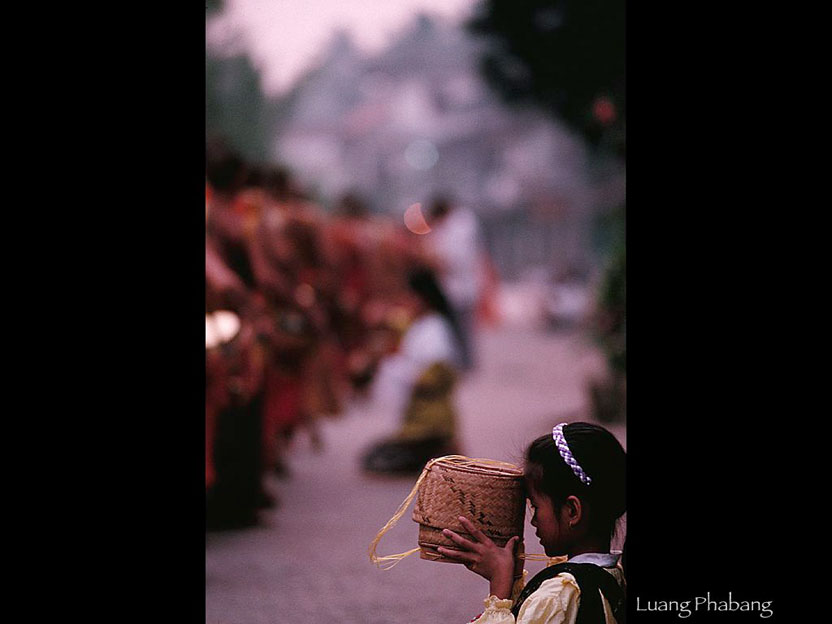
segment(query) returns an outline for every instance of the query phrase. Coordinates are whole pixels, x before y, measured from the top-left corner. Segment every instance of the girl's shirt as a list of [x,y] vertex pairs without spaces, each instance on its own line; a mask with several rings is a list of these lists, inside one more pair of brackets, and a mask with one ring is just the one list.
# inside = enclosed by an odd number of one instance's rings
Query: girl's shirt
[[[523,587],[526,573],[524,571],[524,578],[516,583],[513,589],[511,599],[500,599],[495,596],[490,596],[484,600],[486,609],[479,617],[472,620],[472,624],[575,624],[579,604],[580,590],[574,577],[568,573],[562,573],[555,577],[544,581],[537,590],[525,600],[516,619],[510,609]],[[619,585],[626,586],[621,568],[617,564],[620,555],[607,553],[586,553],[569,559],[569,563],[590,563],[601,566],[614,576]],[[606,598],[602,596],[606,624],[616,624],[611,608]]]

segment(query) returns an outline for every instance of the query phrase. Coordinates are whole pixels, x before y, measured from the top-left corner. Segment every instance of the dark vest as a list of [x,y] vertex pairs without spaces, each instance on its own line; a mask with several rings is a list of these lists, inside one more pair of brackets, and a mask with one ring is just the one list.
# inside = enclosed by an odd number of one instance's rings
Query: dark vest
[[516,618],[524,601],[545,581],[555,577],[561,573],[569,573],[574,576],[580,589],[580,601],[575,624],[605,624],[603,605],[598,589],[608,601],[618,624],[625,624],[625,593],[613,576],[603,568],[594,564],[565,562],[544,569],[533,577],[520,594],[512,607],[511,612]]

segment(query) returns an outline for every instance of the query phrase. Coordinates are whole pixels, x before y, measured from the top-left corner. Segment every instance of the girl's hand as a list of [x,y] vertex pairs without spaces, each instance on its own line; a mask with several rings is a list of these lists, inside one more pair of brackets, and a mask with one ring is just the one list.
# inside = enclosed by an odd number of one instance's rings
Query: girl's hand
[[443,530],[443,534],[460,547],[459,551],[440,547],[436,549],[444,556],[464,563],[465,567],[490,581],[490,593],[502,599],[510,597],[516,564],[514,553],[516,545],[520,538],[516,536],[511,538],[503,548],[499,547],[489,538],[464,517],[459,517],[460,522],[475,541],[468,540],[448,529]]

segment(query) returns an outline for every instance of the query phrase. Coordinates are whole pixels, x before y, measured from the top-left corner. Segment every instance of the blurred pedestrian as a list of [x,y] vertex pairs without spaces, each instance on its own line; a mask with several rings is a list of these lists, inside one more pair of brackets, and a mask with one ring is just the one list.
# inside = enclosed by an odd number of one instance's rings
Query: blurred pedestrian
[[439,196],[432,201],[428,215],[431,232],[425,236],[425,242],[436,263],[442,286],[454,310],[458,323],[462,369],[467,370],[474,368],[476,359],[474,337],[478,305],[482,295],[484,280],[483,254],[480,229],[476,215],[468,208],[457,205],[448,198]]
[[206,143],[206,178],[208,186],[206,209],[206,322],[219,318],[235,318],[236,331],[211,345],[206,341],[206,453],[210,454],[206,459],[206,527],[210,529],[240,528],[257,523],[257,510],[274,502],[263,485],[262,444],[263,379],[264,352],[258,327],[262,313],[251,256],[252,232],[258,217],[259,204],[251,199],[254,195],[241,193],[249,182],[249,168],[243,159],[223,142],[214,140]]
[[[206,398],[215,410],[212,414],[212,461],[208,465],[213,469],[206,501],[206,528],[215,530],[253,526],[257,521],[257,511],[263,504],[262,464],[260,451],[261,429],[263,353],[253,325],[248,319],[226,312],[235,318],[237,330],[232,336],[223,336],[223,330],[217,330],[221,337],[208,351]],[[216,319],[219,312],[212,315]]]
[[244,160],[223,142],[216,140],[206,143],[206,176],[210,189],[208,209],[206,217],[206,233],[212,247],[247,288],[253,288],[255,284],[253,269],[251,265],[245,215],[239,209],[235,209],[235,203],[248,178],[248,168]]
[[290,439],[301,429],[308,431],[316,448],[322,444],[315,420],[322,414],[338,414],[341,408],[340,358],[333,325],[336,309],[337,270],[327,244],[327,221],[313,203],[306,199],[296,186],[289,171],[281,167],[273,167],[263,175],[266,199],[252,249],[252,261],[257,284],[265,299],[268,318],[266,333],[269,345],[265,379],[264,435],[266,467],[284,475],[289,470],[283,458]]

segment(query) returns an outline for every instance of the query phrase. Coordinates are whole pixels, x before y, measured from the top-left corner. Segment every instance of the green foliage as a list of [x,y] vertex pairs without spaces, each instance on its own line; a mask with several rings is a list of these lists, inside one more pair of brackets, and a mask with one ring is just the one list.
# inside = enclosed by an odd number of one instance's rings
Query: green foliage
[[623,205],[614,213],[615,224],[613,230],[621,235],[614,245],[608,266],[603,278],[599,292],[595,332],[596,339],[606,356],[611,371],[618,376],[626,373],[626,249],[623,238],[625,215],[625,209]]
[[[623,157],[626,153],[625,92],[625,0],[482,0],[477,16],[469,24],[470,30],[488,38],[492,43],[481,59],[481,70],[488,83],[509,103],[534,103],[550,114],[567,122],[602,153]],[[609,250],[608,265],[599,288],[593,336],[607,358],[609,379],[594,384],[591,391],[592,410],[600,420],[622,419],[626,413],[626,276],[625,209],[623,204],[609,214],[599,230],[600,245]]]
[[205,5],[206,11],[206,15],[212,15],[218,13],[222,11],[224,5],[222,0],[206,0]]
[[625,112],[624,87],[625,65],[625,6],[622,0],[484,0],[477,15],[468,26],[472,31],[487,37],[496,45],[481,58],[481,69],[487,81],[509,102],[535,102],[544,109],[568,122],[594,144],[602,143],[610,132],[618,139],[613,147],[617,149],[623,147],[623,137],[619,137]]
[[248,160],[258,162],[268,160],[270,153],[269,140],[272,122],[268,100],[262,91],[259,73],[246,54],[224,56],[206,51],[206,133],[223,137]]
[[590,387],[590,400],[594,416],[602,422],[610,422],[626,418],[627,335],[626,328],[626,250],[624,237],[625,229],[625,208],[623,204],[610,214],[609,230],[613,237],[612,246],[608,265],[598,292],[598,299],[592,329],[594,339],[606,357],[608,374],[607,378],[593,382]]

